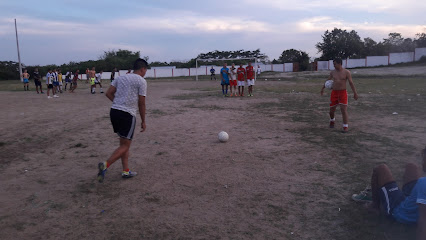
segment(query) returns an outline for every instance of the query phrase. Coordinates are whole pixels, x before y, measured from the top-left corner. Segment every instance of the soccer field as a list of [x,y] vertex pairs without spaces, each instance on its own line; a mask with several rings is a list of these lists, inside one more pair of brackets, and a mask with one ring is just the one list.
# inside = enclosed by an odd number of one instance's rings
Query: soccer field
[[[393,68],[351,70],[360,98],[355,102],[349,86],[349,133],[340,133],[342,121],[340,110],[336,110],[336,129],[328,129],[329,91],[321,97],[319,91],[329,72],[283,73],[264,73],[257,79],[253,97],[222,97],[220,82],[203,79],[197,82],[188,79],[168,80],[148,79],[147,110],[147,129],[143,134],[136,129],[130,152],[129,165],[139,176],[124,181],[121,177],[121,164],[117,161],[108,171],[103,184],[96,182],[97,163],[106,160],[118,144],[109,119],[110,102],[102,93],[90,94],[88,85],[81,83],[75,93],[62,93],[58,99],[47,99],[46,95],[37,95],[32,84],[30,92],[21,91],[22,84],[10,81],[0,82],[1,125],[0,138],[0,226],[2,239],[128,239],[234,239],[412,239],[415,235],[415,226],[403,225],[373,214],[351,200],[351,195],[360,191],[369,183],[372,168],[381,162],[389,165],[398,183],[402,182],[403,165],[410,161],[420,164],[420,150],[426,146],[426,73],[416,67],[405,67],[396,72]],[[218,141],[217,134],[223,130],[229,134],[229,141],[223,144]]]

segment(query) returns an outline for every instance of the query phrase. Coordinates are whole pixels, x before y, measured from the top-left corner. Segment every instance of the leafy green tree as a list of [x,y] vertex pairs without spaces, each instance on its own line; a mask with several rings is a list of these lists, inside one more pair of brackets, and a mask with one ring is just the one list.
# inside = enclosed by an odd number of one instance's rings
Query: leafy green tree
[[323,42],[316,43],[316,49],[323,54],[319,59],[326,60],[337,58],[343,58],[341,59],[350,58],[355,58],[361,55],[363,44],[357,32],[353,30],[349,32],[340,29],[334,28],[331,32],[327,30],[322,37],[323,37]]
[[385,47],[387,51],[387,53],[396,52],[409,52],[414,51],[415,45],[414,41],[410,38],[404,39],[400,33],[389,33],[388,38],[384,39],[383,40],[383,44]]
[[426,33],[419,33],[417,34],[416,35],[416,39],[414,41],[416,47],[418,48],[422,48],[426,47]]
[[296,62],[299,63],[299,69],[302,71],[307,70],[309,66],[309,55],[305,52],[298,50],[293,49],[289,49],[282,52],[282,53],[278,60],[280,64],[281,63],[292,63]]
[[19,64],[18,62],[10,61],[0,61],[0,80],[13,80],[20,79],[19,72]]
[[[204,61],[200,61],[200,63],[219,65],[223,65],[223,62],[227,62],[228,64],[233,63],[237,64],[237,65],[241,63],[245,64],[248,60],[233,60],[225,61],[220,59],[231,58],[256,58],[259,60],[264,62],[269,61],[269,59],[267,55],[263,53],[261,53],[260,49],[256,49],[258,50],[250,51],[239,50],[235,51],[220,51],[216,50],[211,52],[206,53],[202,53],[197,56],[197,58],[208,59],[218,59],[215,61],[216,60]],[[190,67],[195,67],[195,59],[191,59],[190,62],[194,62],[190,64]]]

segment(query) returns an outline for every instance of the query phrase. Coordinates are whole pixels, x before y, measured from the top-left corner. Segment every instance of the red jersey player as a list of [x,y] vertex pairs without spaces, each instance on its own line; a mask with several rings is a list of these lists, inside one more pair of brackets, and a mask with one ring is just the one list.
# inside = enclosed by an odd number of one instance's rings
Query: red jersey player
[[237,86],[238,84],[238,92],[239,96],[244,96],[244,91],[245,79],[246,71],[242,64],[240,64],[240,66],[237,70],[238,81]]
[[246,66],[247,83],[248,87],[248,91],[249,95],[247,96],[253,96],[252,91],[253,93],[253,86],[255,81],[254,76],[254,71],[253,67],[249,61],[247,68]]

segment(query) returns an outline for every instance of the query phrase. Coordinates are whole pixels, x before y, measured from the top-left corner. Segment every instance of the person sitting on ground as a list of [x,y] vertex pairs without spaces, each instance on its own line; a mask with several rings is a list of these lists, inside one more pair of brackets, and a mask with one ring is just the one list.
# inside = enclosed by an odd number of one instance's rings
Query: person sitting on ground
[[[389,168],[386,164],[381,164],[373,169],[371,180],[371,188],[368,187],[359,194],[353,194],[352,199],[358,202],[369,202],[365,205],[371,210],[382,213],[388,217],[402,223],[409,224],[417,223],[417,239],[426,239],[426,177],[422,177],[422,172],[420,167],[413,163],[408,163],[405,168],[405,172],[403,178],[403,189],[399,189],[395,181]],[[426,146],[422,151],[422,167],[424,172],[426,172]]]

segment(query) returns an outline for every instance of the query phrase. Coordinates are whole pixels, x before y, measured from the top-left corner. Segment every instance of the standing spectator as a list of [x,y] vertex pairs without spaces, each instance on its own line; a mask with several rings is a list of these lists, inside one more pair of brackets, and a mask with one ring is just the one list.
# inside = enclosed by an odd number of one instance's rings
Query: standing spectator
[[[111,83],[115,78],[115,73],[117,72],[117,68],[114,68],[111,73],[111,78],[110,76]],[[119,73],[118,71],[118,76],[120,76]]]
[[89,73],[90,71],[88,67],[86,70],[86,83],[90,82],[89,81]]
[[[223,67],[220,71],[221,79],[222,92],[224,97],[226,97],[228,96],[227,91],[228,93],[228,87],[230,83],[229,80],[229,68],[227,68],[227,63],[225,63],[224,62]],[[225,90],[226,87],[226,92]]]
[[33,74],[34,81],[36,88],[37,94],[39,94],[39,89],[40,87],[40,92],[43,94],[44,93],[42,89],[41,78],[39,71],[38,73],[38,68],[35,68],[35,70]]
[[27,73],[27,69],[25,69],[23,74],[22,75],[24,86],[24,91],[29,91],[29,79],[30,75],[31,74]]
[[216,79],[215,74],[215,70],[213,66],[212,66],[210,70],[211,76],[211,80],[213,80],[213,77],[215,81]]
[[58,86],[58,90],[61,94],[62,92],[63,81],[62,77],[63,79],[62,73],[60,68],[58,71],[58,84],[59,82]]
[[[232,97],[234,92],[234,95],[237,96],[237,70],[234,63],[232,63],[232,65],[230,69],[230,78],[231,76],[230,83],[230,96]],[[233,90],[234,87],[234,91]]]
[[72,75],[72,72],[67,72],[65,76],[65,85],[64,89],[66,92],[67,88],[67,85],[70,84],[70,90],[72,87],[71,79]]
[[75,92],[73,91],[77,88],[78,84],[77,85],[79,70],[77,69],[72,80],[72,83],[70,88],[70,92],[73,93]]
[[249,62],[247,67],[246,68],[247,83],[248,87],[248,96],[253,96],[253,87],[255,83],[254,75],[254,70],[252,65],[251,62]]
[[237,84],[238,86],[238,90],[239,96],[244,96],[244,88],[245,84],[246,72],[245,67],[244,69],[243,64],[240,64],[240,66],[237,70],[238,80]]

